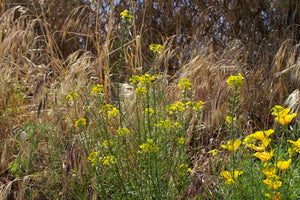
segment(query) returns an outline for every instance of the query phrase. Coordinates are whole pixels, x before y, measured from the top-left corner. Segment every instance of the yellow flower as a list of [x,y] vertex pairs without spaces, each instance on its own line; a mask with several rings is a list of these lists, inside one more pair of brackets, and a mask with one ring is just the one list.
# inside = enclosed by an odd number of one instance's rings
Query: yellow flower
[[213,155],[211,156],[216,156],[218,152],[221,152],[217,149],[214,149],[208,152],[209,153]]
[[187,172],[192,173],[192,169],[187,166],[189,165],[185,164],[181,164],[179,167],[179,168],[181,172],[180,173],[183,177],[186,173]]
[[153,143],[153,139],[147,139],[147,143],[145,143],[141,145],[140,144],[140,148],[141,148],[143,152],[154,152],[158,151],[158,147]]
[[227,80],[228,81],[226,81],[229,86],[229,87],[233,87],[239,90],[240,89],[242,84],[243,84],[244,77],[239,73],[239,74],[240,75],[236,76],[231,75]]
[[147,93],[147,89],[144,87],[137,87],[136,90],[136,94],[140,96],[141,95],[145,93]]
[[168,120],[163,120],[165,121],[160,121],[159,123],[154,126],[159,127],[162,129],[168,129],[172,127],[172,125],[170,121]]
[[124,136],[128,134],[130,134],[130,130],[126,128],[120,128],[119,126],[119,129],[117,131],[118,134]]
[[290,111],[290,109],[288,108],[280,109],[282,108],[275,110],[272,114],[276,116],[275,121],[277,121],[281,123],[279,124],[285,125],[290,123],[295,116],[297,116],[297,114],[296,113],[288,114]]
[[144,75],[139,78],[139,85],[142,86],[148,85],[148,86],[153,84],[155,80],[155,76],[151,76],[150,74],[146,74]]
[[79,95],[75,92],[71,92],[65,97],[66,99],[71,101],[76,99],[78,96]]
[[91,94],[95,96],[96,98],[97,96],[98,98],[99,94],[100,96],[103,91],[103,85],[98,84],[92,88]]
[[121,19],[126,20],[128,20],[129,23],[131,23],[131,19],[134,18],[132,14],[132,13],[127,10],[124,10],[121,14],[120,12]]
[[102,159],[102,163],[103,165],[107,165],[110,166],[111,164],[115,164],[116,160],[114,156],[107,156],[103,158]]
[[226,119],[225,124],[229,124],[228,125],[232,123],[233,121],[233,124],[236,120],[236,118],[233,118],[229,116],[226,116]]
[[270,189],[274,189],[274,190],[282,186],[282,182],[278,180],[280,180],[280,177],[276,175],[272,175],[274,176],[268,176],[267,179],[263,180],[264,183],[267,184]]
[[228,171],[223,171],[219,174],[222,176],[226,179],[228,179],[225,182],[226,185],[231,185],[235,184],[235,181],[234,180],[238,178],[238,176],[242,175],[244,173],[241,171],[235,170],[232,177],[232,173],[231,173]]
[[270,176],[276,175],[277,169],[273,167],[269,168],[269,167],[262,170],[262,171],[267,177]]
[[145,115],[148,115],[149,113],[150,117],[153,113],[154,115],[154,110],[151,108],[146,108],[144,112]]
[[255,134],[251,134],[247,136],[244,140],[244,144],[249,147],[253,147],[251,146],[253,145],[257,142],[257,138]]
[[241,140],[236,140],[233,142],[234,141],[230,141],[226,144],[228,145],[221,145],[221,147],[227,149],[232,152],[237,150],[239,147],[241,143]]
[[180,90],[182,90],[182,92],[185,92],[187,90],[191,90],[191,87],[192,85],[189,79],[186,79],[182,78],[179,83],[178,85]]
[[263,139],[261,144],[259,146],[251,145],[251,149],[252,148],[256,151],[257,151],[261,152],[265,150],[269,143],[270,143],[271,139],[264,138],[266,139]]
[[75,123],[75,127],[84,127],[86,124],[86,119],[82,118],[79,118]]
[[120,113],[119,112],[117,109],[118,108],[113,107],[111,111],[108,112],[108,118],[111,118],[118,117]]
[[167,108],[168,114],[172,115],[173,113],[177,111],[181,113],[183,113],[185,109],[185,104],[180,101],[175,104],[168,105]]
[[291,159],[287,160],[289,161],[279,161],[276,166],[282,170],[287,170],[291,162]]
[[274,200],[281,200],[282,198],[282,196],[280,192],[274,192],[272,195],[267,193],[267,194],[264,195],[267,197],[269,198],[267,199]]
[[108,148],[108,146],[112,146],[113,145],[113,141],[109,140],[104,140],[103,145],[102,143],[101,147]]
[[274,156],[274,155],[273,151],[269,152],[266,151],[262,152],[257,152],[254,154],[252,154],[261,160],[264,161],[264,162],[269,160],[270,158]]
[[151,44],[149,47],[151,51],[155,54],[157,54],[158,52],[158,54],[162,52],[163,48],[164,47],[160,44]]
[[270,129],[266,131],[257,131],[253,134],[255,134],[257,139],[259,140],[263,140],[269,137],[269,135],[270,135],[275,132],[274,131],[273,129]]
[[280,114],[284,109],[285,108],[279,105],[277,105],[275,106],[271,109],[272,111],[272,115],[279,116]]
[[292,143],[295,147],[300,148],[300,139],[299,137],[297,141],[288,140],[286,141]]
[[96,165],[97,161],[98,163],[97,155],[98,157],[98,152],[91,152],[88,157],[88,159],[91,163],[92,166]]
[[186,138],[179,138],[178,143],[179,144],[184,144],[186,140]]
[[200,111],[204,106],[205,102],[200,101],[198,102],[194,105],[192,109],[194,110],[192,111]]

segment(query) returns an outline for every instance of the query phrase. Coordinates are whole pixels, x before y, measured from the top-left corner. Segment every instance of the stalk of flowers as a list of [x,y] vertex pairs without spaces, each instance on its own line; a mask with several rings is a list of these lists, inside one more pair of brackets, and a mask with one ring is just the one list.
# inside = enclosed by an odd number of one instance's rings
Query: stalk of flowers
[[158,151],[158,147],[154,144],[153,139],[147,139],[147,142],[139,146],[143,153],[144,152],[154,152]]
[[[271,141],[271,139],[267,138],[275,131],[272,129],[270,129],[266,131],[257,131],[253,134],[251,134],[244,139],[244,143],[246,146],[251,148],[257,151],[261,152],[265,150]],[[258,145],[260,146],[256,146],[257,141],[261,141],[262,142]]]
[[103,91],[103,85],[98,84],[92,88],[91,94],[96,97],[101,96]]
[[178,84],[179,88],[182,92],[183,93],[184,93],[189,90],[191,90],[191,87],[192,85],[189,79],[182,78]]
[[125,22],[129,21],[127,22],[131,23],[133,18],[134,18],[131,12],[127,10],[124,10],[124,11],[120,13],[121,19],[125,21]]
[[151,44],[149,47],[150,51],[152,51],[156,56],[156,54],[160,54],[162,52],[163,48],[164,47],[160,44]]
[[225,149],[226,149],[231,152],[233,152],[237,150],[240,146],[241,144],[241,140],[238,139],[234,141],[231,140],[226,143],[228,144],[222,145],[220,146]]
[[240,90],[244,80],[244,78],[240,73],[238,74],[240,75],[236,76],[231,75],[227,80],[228,81],[226,81],[229,87],[234,88],[238,90]]

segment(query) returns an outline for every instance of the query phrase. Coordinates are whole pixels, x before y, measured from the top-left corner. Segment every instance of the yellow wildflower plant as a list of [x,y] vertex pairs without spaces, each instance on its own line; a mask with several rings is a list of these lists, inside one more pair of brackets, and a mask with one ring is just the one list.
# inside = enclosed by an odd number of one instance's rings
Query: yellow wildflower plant
[[67,100],[71,100],[69,101],[75,100],[78,96],[79,95],[75,92],[71,92],[64,98]]
[[267,138],[272,134],[274,133],[274,130],[272,129],[270,129],[266,131],[257,131],[253,134],[255,134],[257,139],[262,141],[263,140]]
[[277,169],[273,167],[269,168],[264,168],[262,171],[267,177],[270,176],[276,175],[277,171]]
[[213,157],[217,155],[219,153],[217,152],[221,152],[217,149],[214,149],[210,151],[207,153],[212,154]]
[[103,91],[103,85],[98,84],[92,88],[91,94],[95,96],[96,97],[100,96]]
[[167,106],[167,110],[169,115],[171,115],[175,112],[178,112],[183,113],[185,109],[186,109],[185,104],[180,101],[175,104],[171,104]]
[[257,138],[255,134],[251,134],[247,136],[244,140],[244,144],[249,147],[252,147],[253,144],[254,146],[257,141]]
[[226,116],[225,124],[228,125],[230,125],[233,121],[233,124],[236,120],[236,118],[233,118],[229,116]]
[[280,187],[282,186],[282,182],[278,180],[280,180],[280,177],[276,175],[271,175],[273,176],[268,176],[267,179],[266,179],[262,181],[267,185],[268,185],[269,188],[275,190]]
[[146,108],[144,112],[145,115],[148,115],[149,113],[150,117],[153,113],[154,115],[154,110],[151,108]]
[[253,145],[251,145],[251,148],[255,150],[255,151],[262,152],[265,150],[271,141],[271,139],[266,138],[262,140],[262,142],[259,146]]
[[163,48],[164,47],[160,44],[151,44],[149,47],[149,48],[154,54],[158,54],[162,52]]
[[113,107],[111,111],[108,111],[108,118],[115,118],[119,116],[120,114],[119,110],[116,109],[118,108]]
[[285,108],[279,105],[274,106],[271,110],[272,112],[272,115],[279,116],[280,114]]
[[188,172],[192,173],[192,169],[187,166],[189,165],[185,164],[181,164],[179,167],[180,173],[183,177],[184,176],[186,175],[186,172]]
[[297,141],[287,140],[287,142],[291,143],[296,147],[299,149],[300,149],[300,139],[299,137]]
[[131,23],[131,19],[133,19],[134,18],[131,12],[127,10],[124,10],[124,11],[120,13],[121,19],[126,20],[128,20],[129,23]]
[[114,164],[115,164],[116,160],[114,156],[110,155],[112,156],[107,156],[102,158],[102,164],[105,165],[110,166]]
[[276,105],[278,106],[273,107],[272,110],[272,115],[273,115],[277,116],[275,117],[275,121],[278,121],[280,124],[285,125],[290,123],[295,116],[296,118],[297,114],[296,113],[288,114],[290,111],[290,109],[288,108],[284,108],[280,106]]
[[194,110],[192,111],[198,111],[202,110],[202,109],[204,106],[205,102],[200,101],[196,103],[195,104],[192,109]]
[[140,96],[143,94],[147,93],[147,89],[144,87],[137,87],[136,90],[136,94]]
[[147,139],[147,142],[139,146],[142,150],[144,152],[154,152],[158,151],[158,147],[153,143],[153,139]]
[[88,159],[92,166],[95,166],[97,164],[98,160],[97,156],[98,158],[98,152],[91,152],[88,157]]
[[225,184],[227,185],[231,185],[235,184],[235,181],[238,177],[239,176],[243,174],[243,171],[241,171],[235,170],[233,174],[233,176],[231,172],[227,171],[223,171],[219,174],[222,176],[226,179]]
[[237,150],[241,144],[241,140],[235,140],[234,143],[231,139],[231,141],[227,141],[229,142],[225,145],[221,145],[221,147],[226,149],[232,152]]
[[119,126],[119,129],[117,131],[118,134],[122,136],[123,136],[127,135],[131,133],[129,129],[125,128],[120,128]]
[[135,85],[135,84],[139,83],[140,79],[140,76],[137,75],[135,76],[131,78],[130,78],[129,82],[130,80],[130,83]]
[[226,81],[229,87],[235,88],[239,90],[240,89],[242,84],[243,84],[244,77],[239,73],[239,74],[240,75],[236,76],[231,75],[227,80],[228,81]]
[[273,151],[269,152],[266,151],[262,152],[257,152],[254,154],[252,155],[254,156],[265,162],[266,161],[267,161],[274,156],[274,155]]
[[104,140],[104,141],[101,146],[101,147],[108,148],[108,147],[113,145],[113,141],[109,140]]
[[186,139],[187,138],[179,138],[178,140],[178,144],[184,145],[183,144],[185,143]]
[[150,74],[146,74],[142,76],[139,78],[139,84],[137,85],[142,86],[147,86],[145,85],[149,86],[153,84],[155,80],[155,76],[151,76]]
[[276,166],[282,170],[287,170],[288,169],[291,162],[291,159],[290,159],[286,161],[281,161],[277,162]]
[[280,192],[274,192],[272,195],[268,193],[264,195],[270,200],[281,200],[282,198],[282,196]]
[[75,127],[78,128],[78,127],[82,127],[86,126],[86,119],[82,118],[79,118],[75,123]]
[[184,92],[188,90],[191,90],[191,87],[192,85],[189,79],[182,78],[178,84],[179,88],[182,92]]
[[172,123],[168,120],[162,120],[164,121],[160,121],[157,125],[156,123],[155,126],[160,128],[163,129],[168,129],[172,128]]

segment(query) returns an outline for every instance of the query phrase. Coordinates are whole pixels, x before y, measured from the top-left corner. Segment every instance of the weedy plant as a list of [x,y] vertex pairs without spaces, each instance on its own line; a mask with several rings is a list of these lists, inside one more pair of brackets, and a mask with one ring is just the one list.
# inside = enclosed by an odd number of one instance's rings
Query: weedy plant
[[220,146],[229,153],[225,160],[218,154],[219,150],[215,149],[209,152],[213,157],[213,167],[222,166],[223,171],[213,169],[216,180],[223,176],[224,182],[219,185],[220,196],[225,199],[270,199],[274,200],[283,199],[295,199],[300,196],[299,185],[299,155],[300,150],[299,145],[299,134],[297,129],[289,124],[297,114],[295,113],[289,114],[290,109],[277,105],[272,108],[272,114],[275,118],[276,124],[275,130],[271,129],[267,130],[257,131],[245,137],[243,135],[237,127],[239,112],[239,103],[240,99],[239,92],[243,83],[243,78],[240,73],[238,76],[229,76],[227,83],[233,93],[233,97],[229,97],[231,104],[230,115],[226,118],[230,139],[226,144]]

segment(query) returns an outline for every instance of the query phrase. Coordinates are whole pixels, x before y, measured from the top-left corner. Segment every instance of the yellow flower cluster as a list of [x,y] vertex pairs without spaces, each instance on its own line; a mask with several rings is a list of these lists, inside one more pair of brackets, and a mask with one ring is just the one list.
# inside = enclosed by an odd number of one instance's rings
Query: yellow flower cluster
[[186,108],[186,105],[180,101],[178,102],[177,103],[168,105],[167,108],[168,114],[172,115],[174,113],[178,111],[178,112],[183,113]]
[[282,196],[280,192],[274,192],[272,195],[268,193],[264,195],[270,200],[281,200],[282,198]]
[[144,112],[145,115],[148,115],[149,113],[150,117],[153,113],[154,115],[154,110],[151,108],[146,108]]
[[96,97],[100,96],[103,91],[103,85],[98,84],[92,88],[91,94],[95,96]]
[[186,174],[186,172],[190,172],[191,174],[192,170],[192,169],[187,166],[189,165],[185,164],[181,164],[179,167],[180,175],[185,176]]
[[[258,131],[252,134],[251,134],[244,139],[244,141],[245,145],[257,151],[261,152],[265,150],[271,141],[272,140],[268,138],[273,132],[274,134],[274,130],[270,129],[266,131]],[[258,146],[255,145],[257,141],[261,140],[261,144]]]
[[282,186],[282,182],[280,181],[280,177],[276,175],[269,175],[271,176],[266,176],[268,177],[264,180],[263,181],[269,188],[275,190],[280,187]]
[[241,140],[234,140],[236,141],[231,140],[225,145],[221,145],[221,147],[226,149],[232,152],[236,151],[239,147],[241,144]]
[[75,100],[78,96],[79,95],[75,92],[71,92],[64,98],[67,100],[71,100],[69,101]]
[[126,128],[120,128],[119,126],[119,129],[117,131],[118,134],[122,136],[124,136],[130,134],[130,130]]
[[108,147],[113,145],[113,141],[109,140],[104,140],[104,141],[101,146],[101,147],[108,148]]
[[120,13],[121,19],[126,20],[128,20],[129,23],[131,23],[131,19],[133,19],[134,18],[131,12],[127,10],[124,10],[124,11]]
[[185,144],[186,138],[179,138],[178,140],[178,144],[182,144],[181,145]]
[[160,127],[162,129],[168,129],[172,128],[172,123],[168,120],[164,120],[162,121],[161,121],[157,124],[155,124],[156,127]]
[[158,147],[153,143],[153,139],[147,139],[147,142],[139,146],[143,152],[154,152],[158,151]]
[[97,156],[98,158],[98,152],[91,152],[88,157],[88,159],[93,167],[94,166],[96,165],[98,161]]
[[236,118],[233,118],[229,116],[226,116],[225,124],[227,125],[231,125],[230,124],[235,122],[236,120]]
[[275,119],[276,122],[277,120],[280,124],[285,125],[290,123],[295,116],[297,116],[297,114],[296,113],[288,114],[290,111],[290,109],[289,108],[285,108],[279,105],[277,105],[272,108],[272,115],[276,116]]
[[244,78],[239,72],[239,75],[238,76],[234,76],[232,75],[228,78],[226,82],[227,82],[228,86],[232,88],[237,88],[235,89],[240,90],[241,87],[243,83],[244,79]]
[[120,114],[119,110],[115,107],[109,104],[105,104],[107,105],[102,106],[102,108],[99,113],[103,113],[104,112],[108,114],[108,118],[114,118],[119,116]]
[[208,152],[208,153],[212,154],[213,157],[217,155],[219,153],[217,152],[221,152],[217,149],[214,149]]
[[163,48],[164,47],[160,44],[151,44],[149,47],[150,50],[155,54],[157,54],[158,52],[158,54],[162,52]]
[[102,163],[103,165],[112,166],[110,165],[115,164],[116,160],[114,156],[110,155],[110,156],[103,157],[102,159]]
[[191,87],[192,85],[189,79],[182,78],[178,84],[179,88],[183,93],[188,90],[191,90]]
[[84,127],[86,124],[86,119],[82,118],[79,118],[75,123],[75,127]]
[[194,110],[192,111],[198,111],[202,110],[203,106],[204,108],[205,102],[200,101],[196,103],[195,103],[192,109]]
[[226,179],[225,184],[228,185],[234,185],[235,183],[235,181],[238,177],[239,176],[243,174],[243,171],[241,171],[235,170],[233,173],[233,175],[231,172],[227,171],[223,171],[219,174],[222,176]]

